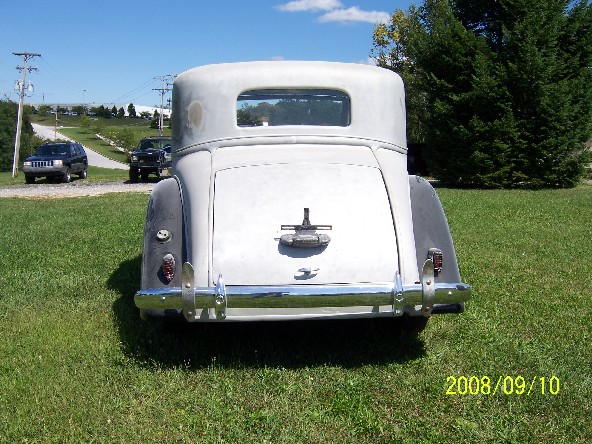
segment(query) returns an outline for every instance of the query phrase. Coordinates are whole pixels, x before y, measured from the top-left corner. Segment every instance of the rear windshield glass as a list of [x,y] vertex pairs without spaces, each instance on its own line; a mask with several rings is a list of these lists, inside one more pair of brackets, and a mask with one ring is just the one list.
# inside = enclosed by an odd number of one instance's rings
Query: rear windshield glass
[[349,95],[341,91],[324,89],[264,89],[247,91],[239,95],[237,102],[237,124],[242,127],[257,126],[304,125],[323,126],[349,126],[351,120],[350,103]]

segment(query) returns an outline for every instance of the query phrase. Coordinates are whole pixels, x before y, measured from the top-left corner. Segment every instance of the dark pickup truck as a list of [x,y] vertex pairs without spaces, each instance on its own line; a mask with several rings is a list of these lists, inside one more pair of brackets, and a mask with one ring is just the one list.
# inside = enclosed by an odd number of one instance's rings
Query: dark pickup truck
[[168,175],[171,165],[171,137],[152,137],[142,139],[138,145],[137,149],[130,154],[130,164],[129,177],[131,182],[137,182],[139,178],[146,180],[150,174],[154,174],[158,177],[164,175]]

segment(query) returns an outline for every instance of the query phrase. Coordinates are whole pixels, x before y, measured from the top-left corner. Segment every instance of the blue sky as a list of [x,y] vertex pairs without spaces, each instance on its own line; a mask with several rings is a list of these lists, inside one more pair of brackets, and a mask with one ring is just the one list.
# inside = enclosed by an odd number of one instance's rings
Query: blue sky
[[241,1],[183,0],[158,1],[154,0],[53,0],[0,0],[0,15],[3,19],[0,28],[0,97],[17,101],[13,83],[23,76],[16,69],[23,61],[12,52],[40,53],[43,57],[32,59],[31,65],[40,69],[26,76],[34,85],[34,94],[26,99],[26,103],[82,103],[92,104],[129,103],[152,106],[160,103],[160,94],[151,89],[161,87],[154,77],[180,73],[193,67],[207,64],[256,60],[319,60],[360,63],[367,63],[372,45],[372,31],[375,23],[397,9],[407,9],[412,0],[245,0]]

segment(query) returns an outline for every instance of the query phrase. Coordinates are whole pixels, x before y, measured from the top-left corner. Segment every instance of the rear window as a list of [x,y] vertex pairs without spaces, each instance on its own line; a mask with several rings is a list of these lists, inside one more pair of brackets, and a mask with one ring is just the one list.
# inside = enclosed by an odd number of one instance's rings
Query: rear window
[[349,126],[351,121],[350,97],[344,91],[325,89],[260,89],[247,91],[240,94],[237,100],[237,125],[242,127],[261,126],[303,125],[322,126]]

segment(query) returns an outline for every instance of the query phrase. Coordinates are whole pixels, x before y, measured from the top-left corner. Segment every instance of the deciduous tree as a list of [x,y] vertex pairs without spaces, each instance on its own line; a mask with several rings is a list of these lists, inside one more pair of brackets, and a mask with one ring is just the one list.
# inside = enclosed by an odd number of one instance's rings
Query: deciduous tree
[[[0,100],[0,171],[10,171],[12,168],[16,131],[18,104],[14,102],[6,100]],[[33,129],[30,122],[30,113],[31,107],[25,106],[23,111],[23,115],[21,131],[21,141],[19,153],[19,158],[21,161],[32,154],[35,148],[43,142],[34,136]]]
[[136,118],[137,116],[135,108],[133,104],[134,103],[130,103],[127,108],[129,118]]

